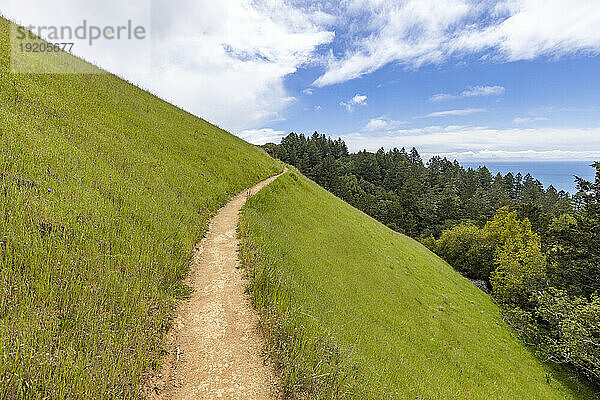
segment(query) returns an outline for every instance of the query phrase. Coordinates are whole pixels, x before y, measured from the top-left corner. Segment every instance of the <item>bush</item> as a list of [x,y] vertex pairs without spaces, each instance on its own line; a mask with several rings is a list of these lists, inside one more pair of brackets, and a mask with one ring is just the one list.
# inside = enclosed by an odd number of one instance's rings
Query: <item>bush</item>
[[545,287],[546,281],[545,277],[546,257],[542,251],[540,237],[532,231],[532,226],[528,219],[521,220],[517,218],[517,213],[505,207],[498,210],[493,220],[488,222],[483,229],[471,223],[463,223],[443,232],[438,241],[431,237],[423,239],[423,243],[468,278],[483,280],[492,284],[493,292],[499,302],[505,305],[527,307],[532,293]]
[[463,223],[443,232],[439,240],[435,241],[435,245],[430,241],[425,243],[428,247],[432,246],[434,251],[456,269],[468,278],[489,281],[489,277],[494,266],[493,261],[495,244],[491,237],[483,230],[473,224],[467,223]]
[[[502,307],[505,318],[528,344],[535,346],[538,353],[547,361],[571,365],[597,383],[600,379],[600,297],[597,292],[588,298],[570,296],[566,290],[560,290],[549,286],[547,275],[546,257],[542,250],[539,236],[533,233],[529,219],[519,220],[514,212],[510,212],[506,209],[500,209],[493,220],[489,222],[484,229],[496,242],[495,262],[497,267],[490,277],[494,294]],[[554,225],[560,224],[569,228],[573,225],[572,219],[565,217],[554,221]]]
[[536,297],[537,304],[536,315],[541,324],[548,327],[548,331],[539,347],[548,359],[560,363],[567,363],[572,365],[592,379],[598,381],[600,380],[600,297],[597,293],[591,296],[590,300],[580,297],[572,298],[564,291],[551,288]]
[[526,343],[535,347],[538,354],[545,360],[560,364],[568,364],[587,376],[591,381],[600,382],[600,296],[594,293],[589,300],[583,297],[570,297],[566,291],[552,288],[533,294],[532,300],[535,305],[532,311],[527,311],[515,306],[504,306],[503,314],[508,323],[512,326]]
[[490,277],[494,295],[500,303],[525,307],[529,307],[529,299],[534,291],[543,289],[546,281],[545,276],[545,270],[546,258],[541,249],[541,242],[539,236],[532,231],[532,226],[528,219],[518,220],[516,212],[510,212],[506,207],[499,210],[493,220],[487,223],[483,231],[496,243],[494,261],[496,268]]

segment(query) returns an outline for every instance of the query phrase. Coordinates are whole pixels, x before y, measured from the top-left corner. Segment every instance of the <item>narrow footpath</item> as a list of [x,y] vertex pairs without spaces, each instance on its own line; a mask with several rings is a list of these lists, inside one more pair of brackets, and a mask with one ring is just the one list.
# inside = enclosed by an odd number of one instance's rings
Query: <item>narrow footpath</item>
[[180,303],[175,322],[169,341],[170,354],[166,358],[160,375],[153,380],[149,389],[149,398],[163,399],[278,399],[276,375],[273,366],[266,362],[262,354],[263,340],[257,328],[258,316],[245,293],[245,282],[238,257],[239,241],[237,231],[240,210],[250,195],[254,194],[277,178],[278,174],[237,195],[212,219],[208,233],[196,248],[187,282],[194,290],[190,299]]

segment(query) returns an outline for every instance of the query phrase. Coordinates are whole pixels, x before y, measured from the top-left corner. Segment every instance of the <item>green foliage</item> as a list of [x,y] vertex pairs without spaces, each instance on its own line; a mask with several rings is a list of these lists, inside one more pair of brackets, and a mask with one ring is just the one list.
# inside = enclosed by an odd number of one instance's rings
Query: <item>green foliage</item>
[[186,275],[192,247],[205,234],[210,217],[234,194],[280,170],[280,165],[259,149],[111,75],[45,75],[11,74],[8,45],[9,22],[0,19],[0,246],[0,399],[30,398],[38,399],[139,398],[144,373],[160,365],[165,334],[171,323],[175,300],[190,292],[180,281]]
[[[569,269],[569,264],[562,272],[557,264],[546,267],[546,256],[542,251],[539,237],[531,229],[531,225],[527,219],[519,220],[514,212],[510,212],[506,209],[500,209],[494,220],[487,223],[485,229],[496,241],[496,270],[492,273],[491,280],[494,294],[501,305],[506,319],[527,343],[535,347],[538,353],[546,360],[572,366],[592,380],[600,381],[600,297],[597,292],[591,294],[589,299],[585,297],[578,297],[572,294],[585,292],[592,288],[593,279],[588,276],[572,277],[578,271]],[[550,229],[558,243],[563,243],[563,247],[553,247],[551,252],[556,258],[556,253],[567,254],[563,242],[572,243],[572,236],[581,239],[586,232],[581,230],[577,219],[569,215],[563,215],[553,221]],[[547,286],[556,284],[567,286],[572,293]],[[585,264],[579,261],[578,265],[589,265],[590,259]]]
[[530,310],[525,310],[517,306],[505,306],[503,313],[510,324],[528,344],[535,347],[538,354],[544,360],[559,364],[568,364],[594,382],[600,382],[600,296],[594,293],[589,300],[585,298],[569,296],[567,292],[553,288],[534,293],[531,300],[534,305]]
[[[526,343],[535,347],[537,352],[544,360],[572,366],[592,380],[598,382],[600,367],[600,315],[598,294],[592,294],[590,299],[575,296],[580,293],[589,293],[594,287],[596,276],[588,273],[594,269],[594,250],[590,249],[590,253],[578,253],[576,266],[590,266],[586,269],[557,263],[557,254],[573,256],[577,250],[566,246],[580,243],[584,249],[592,236],[590,232],[580,229],[579,219],[567,214],[554,219],[549,228],[550,236],[555,243],[549,252],[554,261],[548,264],[546,255],[542,250],[540,237],[532,231],[532,225],[527,218],[520,220],[517,211],[509,212],[508,208],[501,208],[490,222],[482,229],[470,224],[459,225],[444,232],[438,241],[431,236],[422,242],[471,279],[476,277],[473,267],[489,264],[491,253],[495,267],[490,276],[494,296],[501,306],[504,317]],[[556,289],[548,285],[567,287],[568,291]]]
[[395,230],[416,237],[439,236],[444,229],[448,229],[463,221],[473,221],[480,226],[493,217],[496,210],[506,205],[519,210],[519,217],[530,219],[536,232],[543,232],[553,217],[571,211],[570,194],[563,192],[558,192],[551,186],[545,191],[541,183],[529,175],[524,176],[511,174],[492,176],[485,166],[475,170],[462,168],[459,164],[440,157],[432,157],[425,166],[418,152],[414,147],[410,151],[394,149],[387,152],[381,149],[374,153],[365,151],[349,154],[345,144],[341,139],[334,141],[316,133],[309,137],[291,133],[278,145],[270,143],[262,147],[270,154],[297,167],[307,176],[342,199]]
[[484,230],[470,223],[465,223],[456,226],[449,230],[444,231],[441,236],[436,242],[432,237],[428,241],[434,240],[435,244],[427,246],[465,276],[474,279],[489,281],[490,274],[494,268],[494,261],[495,243],[492,237]]
[[545,335],[540,338],[541,343],[540,350],[547,359],[557,362],[571,364],[591,378],[600,381],[600,295],[594,293],[589,300],[581,297],[573,297],[562,291],[551,288],[537,296],[536,316],[539,324],[545,328]]
[[[250,199],[244,208],[240,228],[242,238],[241,257],[251,281],[249,289],[253,303],[261,313],[261,326],[267,339],[269,353],[278,361],[288,393],[292,398],[429,399],[569,399],[596,398],[589,387],[562,375],[559,370],[541,362],[510,332],[493,300],[416,241],[395,232],[341,201],[294,171],[290,171]],[[547,384],[547,371],[551,371],[553,378]]]
[[543,288],[545,284],[545,269],[546,258],[541,249],[540,237],[532,231],[531,224],[528,219],[518,220],[516,212],[509,212],[508,208],[501,208],[492,221],[487,222],[484,230],[495,245],[494,261],[497,267],[491,274],[490,279],[495,297],[500,303],[522,306],[527,305],[532,292]]
[[546,260],[542,250],[539,236],[532,231],[532,226],[528,219],[520,220],[516,211],[511,212],[506,206],[497,212],[493,220],[489,221],[482,229],[470,223],[463,223],[443,232],[438,241],[432,237],[424,243],[466,277],[491,282],[495,298],[502,303],[523,306],[527,304],[532,292],[543,287]]
[[552,285],[565,290],[572,295],[589,297],[595,292],[600,291],[600,163],[592,164],[596,169],[596,179],[594,183],[578,179],[580,190],[578,197],[579,207],[573,215],[564,215],[553,220],[546,236],[546,241],[549,254],[550,264],[548,270],[548,275]]

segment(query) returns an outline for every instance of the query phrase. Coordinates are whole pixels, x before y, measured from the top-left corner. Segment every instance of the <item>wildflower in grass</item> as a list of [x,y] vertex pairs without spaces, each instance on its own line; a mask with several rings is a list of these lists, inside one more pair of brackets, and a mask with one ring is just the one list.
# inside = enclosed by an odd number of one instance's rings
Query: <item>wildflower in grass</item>
[[[2,128],[11,134],[2,136],[1,171],[10,173],[15,185],[8,185],[5,177],[1,183],[6,195],[0,197],[0,313],[0,398],[5,398],[7,381],[14,382],[17,390],[29,391],[30,397],[53,398],[68,397],[76,387],[81,398],[140,398],[142,375],[157,364],[161,353],[153,347],[163,342],[167,329],[175,314],[175,295],[165,290],[166,285],[179,280],[185,271],[186,255],[191,253],[195,241],[205,233],[209,218],[230,196],[275,172],[276,163],[261,151],[190,115],[184,114],[114,77],[66,75],[47,79],[27,74],[15,75],[0,73],[0,87],[18,86],[22,96],[16,102],[11,91],[0,90],[0,104],[13,109],[2,114]],[[11,24],[0,17],[0,72],[10,71],[7,46]],[[39,233],[41,220],[52,221],[56,233],[41,242]],[[187,178],[198,170],[210,175],[211,185],[190,183]],[[161,225],[141,223],[151,208],[161,215]],[[145,323],[145,308],[156,303],[158,310],[151,326]],[[198,203],[205,203],[207,208],[197,219],[185,218],[195,213]],[[206,132],[203,136],[189,142],[190,129]],[[140,123],[123,128],[125,113]],[[155,112],[136,116],[137,104]],[[180,249],[173,253],[172,236],[181,241]],[[105,172],[114,166],[116,175],[105,181]],[[70,109],[72,115],[53,115],[54,111]],[[156,158],[155,146],[170,157]],[[18,337],[31,338],[31,343],[19,345]],[[30,182],[26,177],[43,179],[43,184]],[[161,135],[168,128],[174,132],[168,138]],[[151,159],[156,167],[137,162]],[[74,368],[62,368],[61,362],[73,364]],[[61,196],[54,196],[54,186],[60,188]],[[115,302],[121,308],[111,317]],[[203,159],[203,166],[195,165],[194,160]],[[121,264],[122,274],[113,274]],[[153,146],[146,146],[146,139],[152,140]],[[68,229],[59,228],[60,224],[70,225]],[[183,182],[185,191],[176,186]]]

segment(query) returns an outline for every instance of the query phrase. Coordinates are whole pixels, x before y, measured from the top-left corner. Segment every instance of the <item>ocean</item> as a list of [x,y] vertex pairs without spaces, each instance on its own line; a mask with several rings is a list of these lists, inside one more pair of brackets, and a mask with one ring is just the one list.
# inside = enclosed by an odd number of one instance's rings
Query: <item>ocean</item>
[[578,176],[593,182],[595,178],[595,169],[590,167],[591,161],[508,161],[504,162],[494,161],[483,161],[479,162],[461,162],[460,164],[466,168],[471,168],[476,169],[480,166],[485,165],[493,175],[500,173],[504,175],[510,172],[516,175],[519,171],[524,177],[528,172],[536,179],[543,183],[545,189],[552,184],[558,191],[563,190],[573,194],[577,192],[574,176]]

